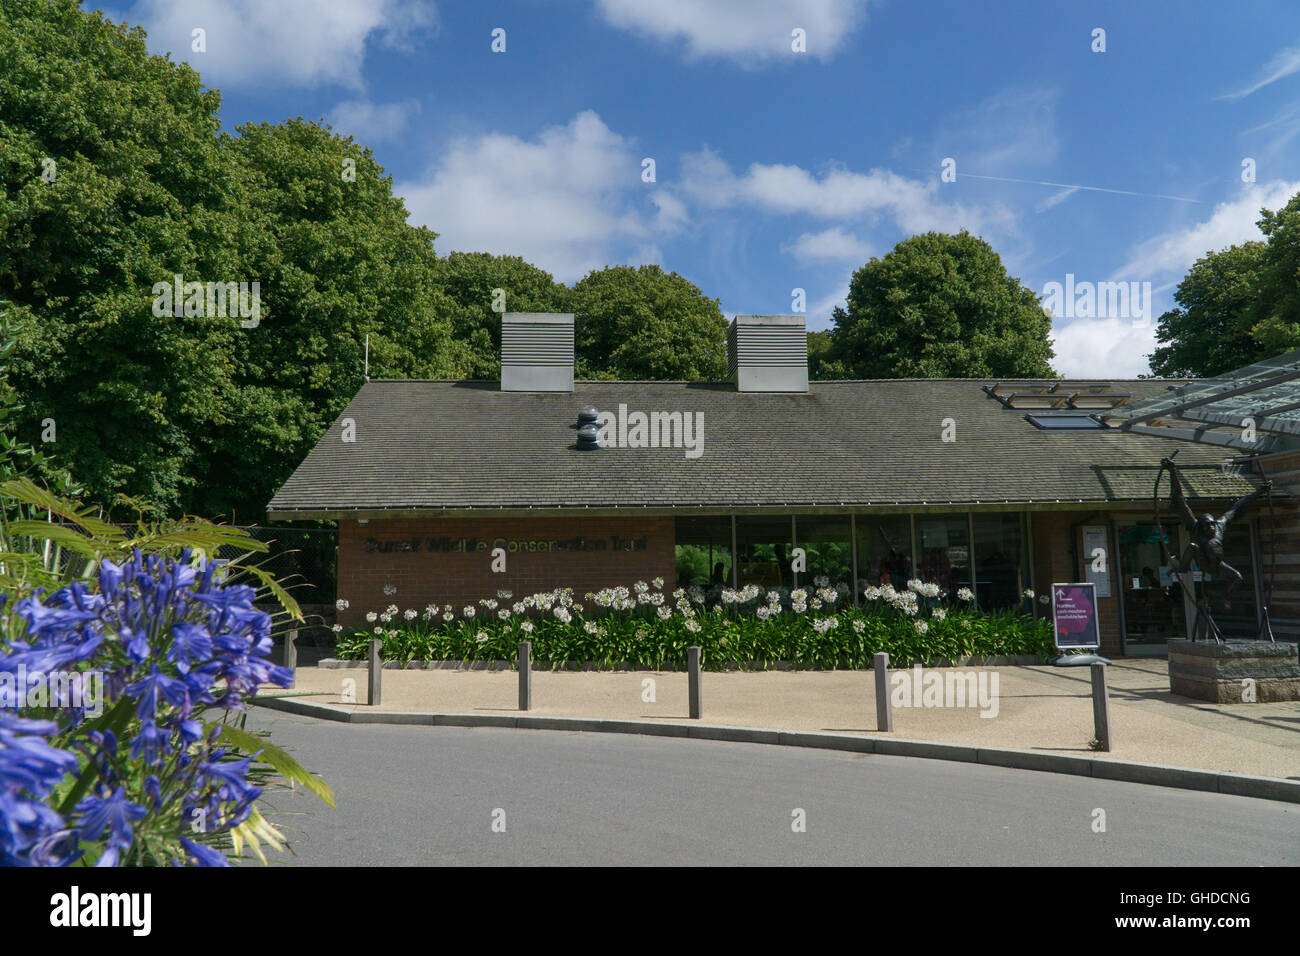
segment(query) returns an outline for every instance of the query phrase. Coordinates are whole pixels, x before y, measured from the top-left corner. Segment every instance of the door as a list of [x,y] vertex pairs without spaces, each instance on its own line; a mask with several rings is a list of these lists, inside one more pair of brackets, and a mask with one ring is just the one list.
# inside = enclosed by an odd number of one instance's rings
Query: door
[[[1181,587],[1166,556],[1179,554],[1181,526],[1175,521],[1164,522],[1158,527],[1150,520],[1118,525],[1120,588],[1124,611],[1126,649],[1154,651],[1161,649],[1168,640],[1187,638],[1187,612]],[[1161,534],[1165,539],[1165,549],[1161,548]]]

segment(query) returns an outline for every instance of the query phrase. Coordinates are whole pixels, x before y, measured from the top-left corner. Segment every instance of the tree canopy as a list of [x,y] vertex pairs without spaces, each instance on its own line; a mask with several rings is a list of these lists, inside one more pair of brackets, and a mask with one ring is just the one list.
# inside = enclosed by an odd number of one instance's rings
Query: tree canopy
[[570,308],[575,316],[576,374],[580,377],[604,377],[620,379],[699,380],[723,378],[726,371],[726,324],[718,300],[705,297],[699,288],[675,272],[665,273],[657,264],[636,267],[614,266],[591,272],[570,290]]
[[1300,194],[1295,195],[1280,211],[1262,210],[1258,224],[1265,239],[1208,252],[1192,266],[1174,293],[1177,306],[1159,317],[1156,332],[1159,344],[1150,357],[1151,368],[1157,375],[1169,377],[1210,377],[1300,347]]
[[1053,355],[1049,339],[1051,321],[1034,292],[1007,274],[998,254],[983,240],[964,231],[959,234],[928,233],[904,239],[883,257],[872,259],[853,274],[845,308],[837,307],[833,315],[832,356],[849,376],[856,378],[948,377],[1055,377],[1049,363]]

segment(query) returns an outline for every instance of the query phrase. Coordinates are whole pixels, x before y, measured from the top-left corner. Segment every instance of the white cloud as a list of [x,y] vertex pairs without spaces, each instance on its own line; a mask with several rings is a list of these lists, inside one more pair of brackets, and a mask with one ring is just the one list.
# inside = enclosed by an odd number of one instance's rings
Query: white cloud
[[1253,84],[1238,91],[1226,94],[1217,98],[1221,100],[1236,100],[1248,96],[1262,88],[1300,71],[1300,45],[1281,50],[1271,58],[1260,71],[1259,78]]
[[685,43],[687,55],[694,58],[723,57],[744,65],[801,56],[792,52],[792,32],[796,27],[805,30],[807,56],[825,60],[837,54],[865,19],[869,0],[654,0],[596,0],[597,9],[609,25],[674,45]]
[[1220,250],[1229,246],[1262,238],[1257,225],[1261,208],[1278,209],[1300,190],[1300,182],[1280,182],[1245,185],[1236,197],[1216,205],[1209,218],[1188,227],[1172,230],[1143,241],[1134,248],[1127,263],[1113,274],[1112,278],[1128,278],[1149,281],[1155,276],[1168,272],[1184,272],[1207,252]]
[[1151,374],[1147,358],[1155,348],[1155,323],[1136,324],[1132,319],[1077,319],[1062,327],[1054,329],[1053,347],[1056,354],[1052,364],[1056,371],[1068,378],[1135,378],[1140,374]]
[[715,152],[706,149],[683,157],[682,187],[702,205],[718,208],[745,204],[778,214],[802,214],[829,220],[874,220],[887,216],[905,233],[936,231],[955,232],[965,228],[978,235],[992,225],[1009,225],[1015,220],[1011,212],[1000,206],[972,207],[938,200],[939,183],[913,180],[880,168],[861,174],[835,165],[819,178],[799,166],[752,164],[744,174],[737,176]]
[[395,142],[407,128],[412,116],[420,112],[420,104],[415,99],[385,104],[378,104],[365,100],[351,100],[338,103],[326,119],[339,135],[351,135],[359,142],[368,147],[381,142]]
[[871,259],[872,251],[869,245],[855,235],[839,227],[833,227],[817,233],[803,233],[793,243],[782,245],[781,251],[792,255],[801,265],[852,262],[860,265]]
[[972,109],[957,113],[942,125],[935,141],[938,156],[953,156],[957,161],[958,178],[964,172],[1006,176],[1010,170],[1053,162],[1059,154],[1059,140],[1056,124],[1057,91],[1011,87],[997,92]]
[[[283,0],[138,0],[120,17],[146,28],[151,52],[170,52],[174,60],[187,62],[199,72],[206,86],[217,88],[257,88],[269,83],[309,86],[331,83],[361,89],[361,69],[368,41],[405,49],[413,34],[435,28],[437,11],[430,0]],[[193,52],[192,30],[205,30],[206,52]]]
[[1079,191],[1078,187],[1068,187],[1037,203],[1034,208],[1036,213],[1041,213],[1051,209],[1058,205]]
[[[547,128],[534,141],[499,133],[456,141],[422,181],[397,185],[397,193],[405,197],[413,222],[424,223],[439,234],[438,250],[481,251],[522,256],[566,282],[583,276],[587,271],[640,254],[659,255],[654,239],[682,223],[686,208],[661,189],[646,199],[640,177],[640,159],[627,140],[610,130],[595,112],[585,110],[566,125]],[[659,209],[652,218],[644,206],[651,202]]]

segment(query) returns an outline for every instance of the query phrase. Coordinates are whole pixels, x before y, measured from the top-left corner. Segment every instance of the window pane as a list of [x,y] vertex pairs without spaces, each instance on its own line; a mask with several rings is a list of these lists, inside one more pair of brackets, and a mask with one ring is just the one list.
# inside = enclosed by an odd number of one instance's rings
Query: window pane
[[736,523],[738,582],[740,588],[750,583],[768,587],[792,587],[791,562],[791,520],[788,515],[769,517],[737,516]]
[[[1230,599],[1230,607],[1225,608],[1224,603],[1230,579],[1226,573],[1210,580],[1209,590],[1212,612],[1215,621],[1224,633],[1225,637],[1256,640],[1260,638],[1251,550],[1251,529],[1248,522],[1240,521],[1228,525],[1224,543],[1225,562],[1240,573],[1243,579]],[[1263,571],[1267,581],[1269,554],[1263,555]]]
[[811,586],[818,576],[828,577],[831,587],[850,584],[852,575],[852,558],[850,520],[848,516],[828,515],[796,516],[795,536],[797,547],[803,548],[807,555],[807,573],[798,576],[798,586]]
[[859,580],[857,590],[858,600],[867,587],[891,584],[898,589],[905,588],[908,580],[912,578],[912,549],[910,520],[907,515],[863,514],[856,517]]
[[1027,570],[1023,562],[1024,552],[1021,515],[1017,513],[978,514],[973,517],[975,533],[976,592],[980,608],[987,610],[997,610],[1019,606],[1022,602],[1022,594],[1026,586]]
[[917,515],[916,521],[919,578],[926,583],[937,583],[942,591],[955,601],[957,589],[970,586],[970,558],[968,517],[964,514],[942,515]]
[[676,561],[677,586],[684,587],[695,585],[706,587],[723,585],[730,586],[732,561],[731,552],[731,520],[729,516],[704,516],[675,519]]

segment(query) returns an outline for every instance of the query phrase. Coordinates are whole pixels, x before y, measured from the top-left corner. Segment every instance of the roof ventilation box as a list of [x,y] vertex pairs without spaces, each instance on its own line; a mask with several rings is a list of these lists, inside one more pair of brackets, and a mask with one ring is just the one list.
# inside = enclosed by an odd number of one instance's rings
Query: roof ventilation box
[[501,351],[501,391],[572,392],[574,387],[574,315],[561,313],[506,313],[502,318]]
[[797,315],[736,315],[729,327],[727,341],[729,379],[741,392],[808,392],[807,339],[804,317]]

